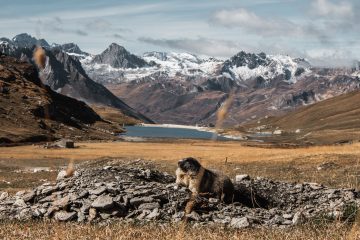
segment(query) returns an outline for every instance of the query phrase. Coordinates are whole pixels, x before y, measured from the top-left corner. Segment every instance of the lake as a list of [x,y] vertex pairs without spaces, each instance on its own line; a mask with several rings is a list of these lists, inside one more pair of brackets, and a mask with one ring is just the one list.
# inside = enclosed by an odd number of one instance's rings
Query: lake
[[[167,127],[157,126],[153,126],[148,125],[144,126],[125,126],[126,132],[120,135],[122,136],[132,137],[153,138],[165,138],[188,139],[212,139],[214,133],[206,131],[202,131],[197,129],[193,127],[186,128],[185,126],[177,127],[173,127],[165,126]],[[232,139],[217,135],[217,140],[234,140]]]

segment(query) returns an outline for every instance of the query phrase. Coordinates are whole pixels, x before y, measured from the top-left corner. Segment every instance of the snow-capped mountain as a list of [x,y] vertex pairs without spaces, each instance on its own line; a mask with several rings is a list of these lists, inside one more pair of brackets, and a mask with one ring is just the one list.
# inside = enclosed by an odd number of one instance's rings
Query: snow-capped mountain
[[85,52],[81,50],[77,44],[71,43],[59,44],[53,43],[51,46],[52,49],[58,49],[62,51],[67,53],[69,55],[75,57],[79,59],[83,59],[91,54]]
[[192,76],[197,75],[210,77],[216,75],[222,63],[222,61],[214,58],[201,58],[193,54],[187,53],[178,53],[172,52],[168,53],[164,52],[148,52],[144,53],[142,57],[148,62],[153,62],[157,64],[157,70],[161,72],[167,72],[169,77],[174,77],[180,74],[180,75],[187,76],[185,75]]
[[267,55],[264,53],[255,54],[242,51],[237,54],[229,59],[230,60],[225,61],[222,70],[222,74],[226,75],[235,80],[245,81],[249,79],[260,77],[268,81],[283,75],[284,80],[290,82],[294,83],[299,76],[306,72],[310,72],[311,64],[304,59],[298,58],[292,58],[288,56],[280,55]]
[[200,57],[190,53],[160,52],[146,52],[140,57],[131,54],[121,46],[113,44],[101,54],[84,58],[81,61],[85,69],[90,76],[97,81],[104,84],[127,82],[135,80],[151,80],[155,78],[167,78],[173,80],[192,80],[197,81],[201,79],[219,77],[224,77],[229,78],[242,84],[247,81],[260,77],[266,82],[276,78],[292,83],[296,82],[297,78],[303,74],[310,72],[310,64],[304,59],[298,59],[287,56],[279,55],[267,55],[264,53],[256,54],[240,52],[228,60],[225,61],[213,58],[205,57]]
[[[306,60],[282,55],[274,55],[247,53],[242,51],[227,60],[196,56],[190,53],[147,52],[140,56],[136,56],[117,44],[112,44],[104,51],[97,55],[92,55],[83,51],[74,43],[60,45],[54,44],[49,47],[45,47],[49,58],[49,65],[43,73],[48,84],[54,89],[66,94],[91,101],[123,108],[119,101],[113,94],[122,99],[136,110],[144,114],[159,123],[194,124],[206,124],[215,122],[217,108],[221,106],[231,92],[235,93],[233,103],[225,124],[234,125],[261,118],[267,115],[272,116],[290,111],[300,106],[307,105],[345,93],[360,89],[360,83],[359,64],[352,69],[316,68],[311,66]],[[4,53],[31,62],[32,48],[19,48],[17,43],[3,37],[0,41],[0,50]],[[15,39],[21,46],[29,46],[39,42],[30,36],[21,35]],[[105,87],[109,88],[110,92]]]

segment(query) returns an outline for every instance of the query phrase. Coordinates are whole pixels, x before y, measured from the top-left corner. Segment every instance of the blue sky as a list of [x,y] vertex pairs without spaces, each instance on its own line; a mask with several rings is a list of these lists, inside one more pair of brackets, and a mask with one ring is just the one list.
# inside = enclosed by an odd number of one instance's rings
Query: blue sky
[[360,6],[359,1],[353,0],[220,0],[169,0],[163,1],[137,0],[128,1],[100,0],[2,0],[0,11],[0,36],[11,38],[18,33],[26,32],[38,38],[44,38],[50,43],[54,42],[58,43],[75,42],[84,50],[93,53],[101,53],[111,42],[117,42],[136,54],[141,54],[147,51],[166,51],[187,52],[223,58],[231,56],[242,50],[253,52],[263,52],[271,54],[286,54],[296,57],[307,57],[313,64],[324,65],[339,65],[350,64],[355,59],[360,59],[360,27],[358,23]]

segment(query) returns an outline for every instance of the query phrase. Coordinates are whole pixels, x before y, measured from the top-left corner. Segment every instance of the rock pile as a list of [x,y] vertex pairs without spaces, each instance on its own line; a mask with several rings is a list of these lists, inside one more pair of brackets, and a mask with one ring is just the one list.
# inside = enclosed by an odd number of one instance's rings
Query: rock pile
[[[247,194],[254,195],[253,201],[245,201],[241,196],[237,196],[238,202],[228,205],[220,203],[214,198],[197,198],[194,211],[185,216],[184,210],[186,204],[189,200],[190,194],[186,188],[176,188],[174,184],[175,180],[174,176],[152,169],[148,164],[141,161],[136,161],[125,163],[119,163],[103,167],[93,166],[78,170],[73,177],[60,179],[55,183],[46,183],[30,191],[22,191],[11,197],[6,193],[0,193],[0,219],[22,220],[51,218],[60,221],[95,222],[105,222],[115,220],[130,222],[135,221],[145,222],[154,221],[161,223],[179,222],[185,218],[189,221],[202,225],[211,225],[218,224],[238,228],[263,226],[270,227],[284,227],[299,224],[309,220],[318,218],[337,219],[345,220],[355,215],[357,207],[360,202],[359,193],[352,189],[331,189],[315,183],[294,184],[281,182],[277,182],[262,178],[239,177],[236,182],[237,194]],[[259,198],[263,203],[257,203]]]

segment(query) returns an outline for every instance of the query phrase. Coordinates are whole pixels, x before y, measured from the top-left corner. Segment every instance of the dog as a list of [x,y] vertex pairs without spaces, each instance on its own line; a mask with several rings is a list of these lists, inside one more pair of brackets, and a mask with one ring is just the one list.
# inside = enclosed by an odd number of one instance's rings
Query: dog
[[185,186],[192,192],[193,196],[206,195],[210,196],[214,196],[220,200],[220,201],[228,204],[233,202],[234,192],[234,186],[230,178],[222,174],[216,173],[201,166],[201,164],[194,158],[191,157],[180,160],[178,163],[178,167],[176,171],[176,184],[180,186]]

